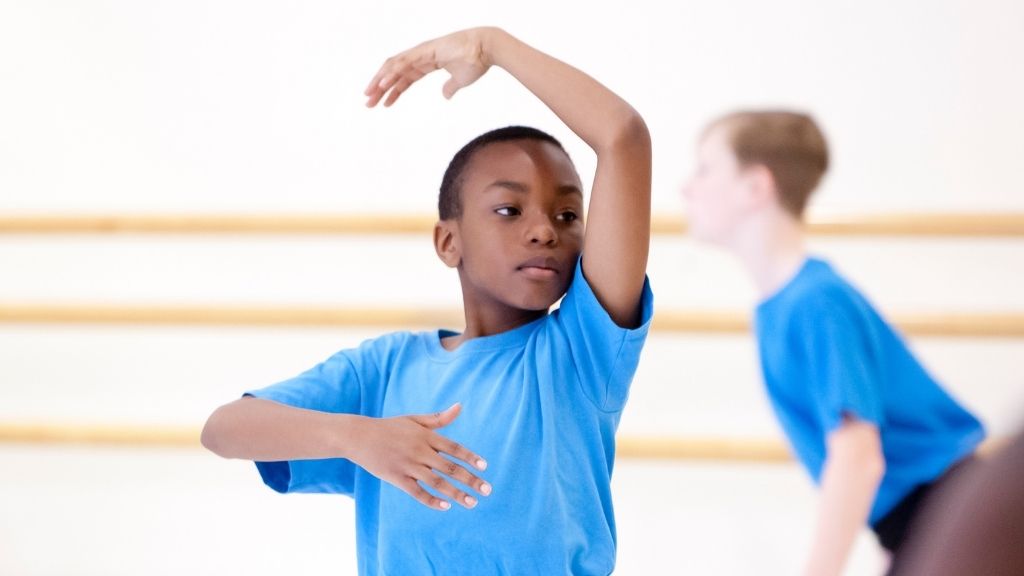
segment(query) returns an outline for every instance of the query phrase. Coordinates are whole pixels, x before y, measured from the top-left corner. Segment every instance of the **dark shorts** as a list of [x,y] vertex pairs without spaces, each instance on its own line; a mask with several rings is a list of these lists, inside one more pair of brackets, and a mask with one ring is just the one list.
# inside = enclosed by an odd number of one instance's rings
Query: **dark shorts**
[[949,468],[932,482],[918,486],[913,490],[880,520],[871,527],[876,535],[881,546],[894,555],[910,534],[910,529],[916,519],[927,503],[929,496],[951,481],[956,476],[971,465],[975,459],[973,455],[960,460]]

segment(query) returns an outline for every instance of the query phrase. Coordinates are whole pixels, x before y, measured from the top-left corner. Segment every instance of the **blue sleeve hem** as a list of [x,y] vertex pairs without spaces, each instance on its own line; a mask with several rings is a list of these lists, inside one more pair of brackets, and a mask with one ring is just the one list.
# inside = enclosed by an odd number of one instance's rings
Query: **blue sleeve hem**
[[[355,464],[350,461],[339,458],[283,461],[254,461],[263,482],[274,491],[282,494],[293,493],[321,493],[340,494],[352,496],[354,491],[354,482]],[[247,392],[243,395],[283,403],[274,398],[273,394],[264,389],[251,392]]]
[[653,315],[653,293],[650,286],[649,278],[645,275],[638,305],[640,309],[640,322],[635,328],[620,327],[611,317],[607,310],[600,302],[593,290],[583,271],[582,257],[580,257],[571,289],[579,285],[580,296],[586,301],[586,307],[590,309],[595,308],[600,310],[602,322],[606,323],[614,330],[622,332],[628,338],[646,338]]
[[256,461],[255,464],[259,472],[264,483],[273,490],[279,493],[288,493],[291,480],[290,465],[288,462],[266,462]]
[[884,418],[879,414],[872,414],[862,408],[846,405],[848,406],[841,406],[835,413],[831,415],[827,421],[823,422],[826,433],[830,433],[836,430],[843,421],[843,417],[847,415],[853,417],[854,419],[872,424],[879,428],[884,424]]

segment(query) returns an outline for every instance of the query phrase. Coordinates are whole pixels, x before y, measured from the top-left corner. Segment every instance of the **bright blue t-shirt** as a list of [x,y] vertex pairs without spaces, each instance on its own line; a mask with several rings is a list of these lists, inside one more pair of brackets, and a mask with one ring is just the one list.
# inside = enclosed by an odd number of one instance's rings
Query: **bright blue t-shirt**
[[610,574],[615,564],[616,534],[610,487],[615,451],[615,434],[651,319],[653,298],[646,281],[642,298],[642,326],[632,330],[617,327],[597,300],[577,264],[573,281],[559,308],[545,317],[503,333],[469,340],[450,352],[439,341],[451,332],[395,333],[364,342],[359,348],[342,351],[297,377],[249,394],[258,397],[313,410],[380,417],[432,413],[462,402],[461,415],[439,432],[487,459],[487,471],[470,470],[492,485],[493,493],[468,510],[455,503],[448,512],[429,509],[403,492],[344,459],[256,463],[265,483],[279,492],[341,493],[355,497],[358,561],[360,575],[444,575]]
[[914,357],[901,337],[875,310],[867,300],[824,261],[809,257],[792,280],[756,308],[756,331],[765,382],[770,401],[795,454],[817,484],[826,458],[826,437],[847,415],[878,425],[886,468],[868,520],[873,525],[917,486],[932,481],[954,463],[972,453],[985,434],[981,423],[943,390]]

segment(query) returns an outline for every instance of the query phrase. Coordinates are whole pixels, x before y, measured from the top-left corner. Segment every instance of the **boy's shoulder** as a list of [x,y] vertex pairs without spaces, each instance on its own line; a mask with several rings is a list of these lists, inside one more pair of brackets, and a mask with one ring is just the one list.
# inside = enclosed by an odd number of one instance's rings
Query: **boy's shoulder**
[[776,324],[786,324],[817,323],[827,318],[835,318],[845,316],[858,316],[870,306],[860,292],[848,281],[835,270],[829,262],[819,258],[810,257],[790,282],[758,306],[757,315],[760,320]]
[[428,335],[436,332],[426,332],[396,331],[375,336],[364,340],[356,347],[343,349],[336,354],[337,358],[342,356],[358,368],[368,362],[379,365],[388,363],[409,352],[415,353],[421,347],[420,344]]
[[406,346],[415,341],[421,340],[431,333],[436,333],[436,331],[431,332],[423,331],[416,332],[407,330],[403,330],[381,334],[365,341],[360,345],[383,349],[400,348]]
[[809,257],[790,281],[774,294],[759,305],[759,310],[816,307],[849,300],[857,291],[842,277],[838,274],[829,262],[815,257]]

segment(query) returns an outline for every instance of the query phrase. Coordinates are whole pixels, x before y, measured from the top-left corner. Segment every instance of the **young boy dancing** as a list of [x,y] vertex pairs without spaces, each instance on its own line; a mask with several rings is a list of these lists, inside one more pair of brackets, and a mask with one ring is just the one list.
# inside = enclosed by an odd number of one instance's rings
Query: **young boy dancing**
[[[492,65],[505,69],[543,102],[598,154],[586,229],[583,222],[583,190],[573,163],[556,139],[532,128],[510,127],[478,136],[455,155],[442,181],[434,242],[439,259],[459,272],[466,322],[462,332],[391,333],[337,354],[296,378],[256,391],[215,410],[203,430],[203,445],[221,456],[254,460],[265,482],[277,491],[343,493],[356,498],[358,571],[367,574],[609,574],[614,567],[616,536],[610,484],[615,452],[614,436],[652,315],[652,296],[644,278],[649,246],[651,151],[648,129],[634,108],[586,74],[534,49],[499,29],[483,28],[458,32],[420,45],[387,60],[366,90],[369,106],[393,104],[412,83],[442,67],[452,75],[443,88],[446,98],[480,78]],[[558,310],[548,309],[564,296]]]
[[806,114],[754,110],[729,115],[712,122],[699,143],[697,170],[684,190],[692,236],[722,246],[737,255],[753,279],[761,298],[756,310],[756,333],[768,397],[795,454],[822,490],[817,525],[804,575],[824,576],[840,574],[859,528],[869,523],[886,551],[897,551],[924,497],[972,454],[984,435],[980,422],[952,399],[919,364],[898,334],[860,293],[823,260],[806,254],[802,221],[804,207],[828,166],[827,144],[817,125]]

